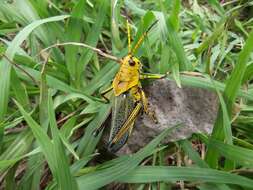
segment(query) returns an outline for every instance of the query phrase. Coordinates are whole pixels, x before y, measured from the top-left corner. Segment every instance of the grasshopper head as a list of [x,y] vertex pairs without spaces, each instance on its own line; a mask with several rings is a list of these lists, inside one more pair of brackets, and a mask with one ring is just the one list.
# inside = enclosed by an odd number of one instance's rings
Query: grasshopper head
[[123,57],[122,61],[122,65],[125,65],[123,66],[130,68],[128,69],[134,70],[136,69],[137,70],[141,69],[142,65],[139,59],[138,58],[133,56],[134,55],[128,54],[127,56]]

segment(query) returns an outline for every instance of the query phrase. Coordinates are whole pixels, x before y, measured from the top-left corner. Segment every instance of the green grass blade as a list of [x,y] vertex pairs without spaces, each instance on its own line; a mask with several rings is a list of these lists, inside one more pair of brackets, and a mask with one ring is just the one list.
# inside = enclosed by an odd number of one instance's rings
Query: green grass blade
[[[195,164],[201,168],[209,168],[208,164],[203,160],[201,159],[199,155],[192,147],[189,141],[187,140],[184,140],[180,141],[180,146],[181,144],[182,148],[184,151]],[[214,184],[209,184],[211,187],[211,188],[215,189],[214,188],[222,190],[224,189],[228,190],[230,189],[227,185],[223,184],[212,183]],[[208,185],[208,184],[204,184],[207,185]]]
[[[240,89],[241,83],[243,79],[243,77],[247,67],[247,63],[251,53],[253,50],[253,32],[251,32],[242,50],[239,54],[238,60],[236,65],[229,79],[226,84],[226,87],[224,91],[224,100],[226,104],[228,114],[229,118],[231,118],[232,110],[233,105]],[[219,116],[216,121],[215,124],[212,135],[211,139],[215,139],[224,140],[223,124],[224,126],[223,119],[220,109],[219,114]],[[217,151],[211,148],[210,148],[207,153],[207,158],[206,158],[209,165],[214,168],[218,165],[218,155]]]
[[240,146],[226,144],[220,141],[214,139],[210,141],[209,145],[222,155],[231,160],[235,161],[235,162],[244,166],[252,168],[253,164],[253,150],[246,148],[238,147]]
[[[52,134],[53,146],[54,154],[55,174],[56,179],[57,183],[59,189],[65,190],[74,189],[72,190],[78,189],[77,184],[75,180],[70,171],[70,168],[68,163],[68,159],[64,149],[60,132],[57,127],[54,110],[53,107],[53,103],[50,92],[49,94],[48,103],[48,110],[50,127]],[[67,144],[67,147],[71,147],[71,145],[69,145],[67,141],[63,142]]]
[[[49,22],[53,22],[62,20],[70,16],[66,15],[62,15],[64,16],[58,16],[40,20],[35,21],[28,25],[21,31],[18,34],[13,40],[8,47],[5,54],[10,60],[13,60],[15,53],[18,51],[19,47],[32,31],[41,25]],[[10,78],[11,70],[11,66],[9,62],[5,59],[0,60],[0,75],[2,78],[2,80],[0,80],[0,108],[1,106],[0,113],[0,121],[2,120],[7,110],[7,107],[9,98]]]
[[51,170],[53,174],[56,178],[57,180],[57,160],[55,160],[55,152],[54,147],[52,143],[49,138],[45,132],[32,118],[29,114],[25,112],[24,108],[17,102],[15,102],[26,121],[31,130],[32,130],[33,134],[42,150],[42,151],[45,156]]
[[[82,24],[83,22],[82,17],[84,16],[85,10],[84,12],[86,4],[84,0],[79,0],[76,4],[71,14],[71,17],[67,26],[66,31],[66,35],[65,40],[68,42],[80,42],[81,38],[82,30]],[[76,78],[78,71],[77,72],[78,66],[77,64],[76,64],[78,60],[77,57],[79,48],[76,46],[66,46],[65,49],[66,53],[65,58],[66,56],[66,65],[69,72],[71,81],[74,83],[76,82]]]
[[170,20],[172,24],[174,29],[176,30],[174,31],[178,31],[180,26],[180,22],[179,18],[180,19],[179,15],[180,11],[181,2],[180,0],[176,0],[172,2],[172,12],[170,16]]
[[107,63],[106,64],[97,74],[84,89],[85,92],[89,93],[93,93],[100,88],[108,84],[113,78],[119,67],[119,65],[114,62],[111,61]]
[[141,161],[148,156],[152,154],[156,147],[160,142],[163,139],[174,129],[180,126],[181,125],[178,125],[173,127],[165,130],[158,136],[154,139],[146,146],[134,155],[130,156],[121,157],[115,160],[110,161],[110,165],[109,163],[99,170],[80,177],[76,180],[78,180],[78,184],[80,189],[87,189],[91,190],[99,188],[116,180],[122,176],[133,170],[134,170]]
[[[27,163],[27,167],[24,175],[19,186],[20,189],[24,188],[27,189],[39,189],[40,187],[40,179],[42,175],[44,158],[43,153],[36,155],[29,158]],[[39,111],[39,117],[40,125],[45,132],[47,132],[49,120],[48,119],[48,108],[47,104],[48,100],[48,89],[46,83],[46,76],[45,65],[43,65],[40,78],[40,90]],[[34,147],[39,147],[38,143],[36,141],[34,145]]]
[[223,7],[222,6],[220,1],[216,0],[208,0],[208,3],[222,16],[226,13]]
[[18,166],[17,164],[15,165],[11,168],[9,169],[5,177],[5,190],[11,190],[16,189],[15,176],[15,174]]
[[205,39],[200,46],[196,49],[196,53],[199,54],[200,54],[207,49],[210,45],[214,43],[214,41],[218,39],[218,38],[222,33],[224,31],[225,19],[224,19],[220,21],[215,28],[215,29],[212,34]]
[[54,152],[53,149],[52,145],[53,145],[50,139],[45,132],[33,119],[24,109],[19,103],[15,101],[15,102],[19,109],[22,114],[23,115],[25,120],[32,131],[34,136],[38,142],[50,165],[53,165],[54,157],[52,153]]
[[77,151],[78,154],[81,155],[80,157],[88,156],[93,153],[99,140],[101,136],[102,135],[98,135],[96,138],[93,134],[95,130],[96,129],[101,126],[106,119],[110,113],[111,109],[111,105],[109,104],[103,104],[105,105],[101,105],[99,112],[96,115],[91,122],[90,122],[85,131],[85,135],[82,138],[79,144]]
[[253,63],[252,63],[248,65],[243,78],[243,82],[244,84],[247,80],[251,80],[253,75]]
[[111,3],[112,11],[111,9],[112,14],[111,23],[112,41],[115,46],[118,50],[122,50],[123,46],[122,42],[120,38],[119,28],[119,24],[118,22],[120,14],[119,15],[120,10],[120,6],[118,6],[118,0],[112,0]]
[[182,71],[188,70],[192,67],[190,62],[189,61],[187,57],[181,40],[176,31],[176,30],[173,25],[170,19],[167,20],[168,35],[168,39],[171,46],[171,47],[175,53],[179,64],[179,70]]
[[[233,137],[232,132],[230,119],[228,114],[226,105],[224,100],[222,96],[218,90],[216,90],[220,101],[220,105],[222,112],[223,124],[224,132],[224,142],[231,145],[233,144],[233,140],[232,139]],[[225,162],[225,169],[228,170],[233,169],[234,167],[234,163],[232,163],[228,158]]]
[[[47,82],[47,85],[51,88],[62,91],[68,93],[80,93],[80,97],[88,102],[92,103],[94,101],[100,101],[102,100],[95,97],[88,95],[85,91],[81,91],[74,88],[56,78],[49,75],[48,74],[46,78]],[[23,67],[29,74],[37,80],[41,79],[40,78],[40,72],[34,69],[32,69],[27,67]],[[27,77],[22,74],[24,73],[19,73],[23,75],[19,76],[22,77],[26,78]]]
[[28,110],[29,106],[29,100],[27,92],[24,85],[22,85],[20,80],[17,75],[15,70],[12,70],[11,75],[11,79],[12,83],[11,84],[11,88],[13,91],[18,102],[20,102],[22,106]]
[[253,50],[253,32],[251,32],[242,50],[239,54],[239,55],[236,66],[235,67],[229,79],[226,84],[226,88],[224,94],[225,102],[227,103],[228,111],[228,112],[231,117],[231,113],[233,104],[234,103],[241,85],[242,80],[246,69],[247,67],[247,63]]
[[38,20],[35,21],[28,25],[20,31],[17,35],[13,40],[9,46],[6,51],[6,56],[12,60],[19,47],[23,42],[30,34],[30,33],[38,27],[46,23],[52,22],[61,21],[69,17],[69,15],[60,15],[62,16],[57,16],[44,19]]
[[201,183],[206,183],[227,184],[234,184],[238,185],[242,187],[247,187],[251,188],[253,185],[253,180],[237,175],[226,172],[216,170],[212,169],[203,168],[185,167],[181,167],[151,166],[140,166],[135,169],[119,179],[118,181],[128,183],[148,183],[160,181],[165,181],[174,182],[181,180],[186,181],[197,182],[201,181]]
[[[86,38],[86,39],[85,43],[89,45],[94,47],[96,46],[99,39],[99,37],[102,31],[102,27],[106,17],[106,12],[108,8],[109,2],[105,0],[101,0],[99,5],[96,17],[99,18],[92,27]],[[77,77],[77,85],[80,86],[80,84],[83,82],[82,73],[83,75],[82,71],[84,70],[91,59],[94,53],[93,51],[86,49],[82,52],[82,53],[80,58],[77,64],[78,65],[77,74],[76,79]]]
[[[34,139],[30,131],[26,130],[18,135],[14,141],[9,145],[7,149],[2,152],[1,151],[0,160],[4,162],[0,169],[2,171],[6,169],[5,161],[8,164],[10,164],[14,163],[19,160],[21,156],[22,156],[27,152],[30,147],[33,140]],[[7,165],[9,166],[11,165]]]
[[[189,76],[182,74],[180,76],[180,80],[182,84],[182,85],[189,86],[206,89],[212,91],[216,92],[216,87],[219,91],[224,92],[225,88],[225,84],[221,82],[214,80],[211,83],[210,79],[204,78],[203,77]],[[247,91],[240,89],[238,91],[238,96],[249,100],[253,100],[253,98],[250,91]],[[175,80],[170,76],[166,79],[171,80]]]

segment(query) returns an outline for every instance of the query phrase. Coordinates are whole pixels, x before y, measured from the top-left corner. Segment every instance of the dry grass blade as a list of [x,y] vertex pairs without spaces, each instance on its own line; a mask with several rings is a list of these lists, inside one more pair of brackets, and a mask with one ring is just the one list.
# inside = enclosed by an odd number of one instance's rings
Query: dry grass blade
[[36,56],[38,56],[47,51],[50,49],[61,46],[65,46],[69,45],[78,46],[82,47],[87,48],[94,51],[95,52],[96,52],[100,55],[106,58],[117,62],[118,63],[120,63],[121,60],[118,58],[112,55],[106,53],[99,49],[88,45],[83,43],[73,42],[65,42],[63,43],[57,43],[50,46],[46,48],[41,50]]

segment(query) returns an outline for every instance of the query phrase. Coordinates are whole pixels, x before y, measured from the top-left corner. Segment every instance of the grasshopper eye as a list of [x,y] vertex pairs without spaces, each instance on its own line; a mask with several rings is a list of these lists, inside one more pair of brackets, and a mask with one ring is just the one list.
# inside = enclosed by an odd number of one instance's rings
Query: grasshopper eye
[[129,61],[129,65],[132,66],[134,66],[136,64],[134,60],[130,59]]

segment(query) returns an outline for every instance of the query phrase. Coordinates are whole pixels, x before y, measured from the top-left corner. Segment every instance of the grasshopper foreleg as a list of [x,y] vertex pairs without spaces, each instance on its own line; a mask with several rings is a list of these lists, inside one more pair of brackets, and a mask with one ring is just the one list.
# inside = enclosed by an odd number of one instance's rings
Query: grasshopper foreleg
[[140,79],[161,79],[166,77],[168,75],[166,74],[157,74],[145,73],[141,73],[140,75]]

